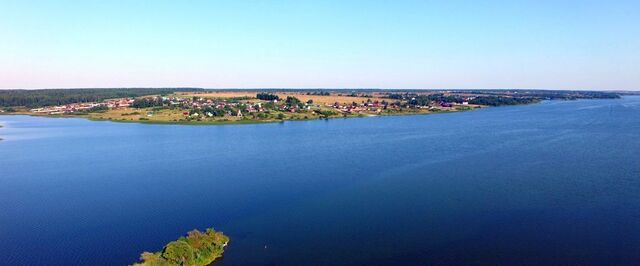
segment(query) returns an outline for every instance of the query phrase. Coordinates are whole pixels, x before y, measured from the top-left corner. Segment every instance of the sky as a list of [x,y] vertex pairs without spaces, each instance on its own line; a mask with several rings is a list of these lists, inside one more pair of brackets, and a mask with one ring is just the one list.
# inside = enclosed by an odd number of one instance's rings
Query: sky
[[640,90],[640,1],[517,1],[408,1],[348,1],[260,1],[96,0],[68,1],[0,0],[0,88],[155,87],[254,88],[399,88],[431,89],[510,88],[621,90]]

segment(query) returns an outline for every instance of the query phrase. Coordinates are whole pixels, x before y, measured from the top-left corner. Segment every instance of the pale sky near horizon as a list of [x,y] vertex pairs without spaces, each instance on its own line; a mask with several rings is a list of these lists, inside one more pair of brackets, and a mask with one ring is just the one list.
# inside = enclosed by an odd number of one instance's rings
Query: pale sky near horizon
[[154,1],[64,0],[58,1],[0,0],[0,88],[137,87],[274,88],[420,88],[428,89],[507,88],[640,90],[640,1],[347,1],[181,1],[159,0]]

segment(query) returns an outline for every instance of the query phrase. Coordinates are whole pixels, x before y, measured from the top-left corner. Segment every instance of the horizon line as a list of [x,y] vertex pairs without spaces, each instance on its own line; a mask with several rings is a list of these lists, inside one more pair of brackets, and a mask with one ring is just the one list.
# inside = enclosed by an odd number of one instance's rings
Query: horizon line
[[570,89],[548,88],[389,88],[367,87],[204,87],[182,86],[161,86],[157,87],[153,86],[133,86],[131,87],[57,87],[35,88],[0,88],[0,90],[62,90],[67,89],[71,90],[76,89],[187,89],[210,90],[387,90],[391,91],[396,90],[413,90],[436,91],[449,90],[453,91],[484,90],[532,90],[555,91],[600,91],[623,92],[633,92],[640,91],[640,89],[598,89],[590,88]]

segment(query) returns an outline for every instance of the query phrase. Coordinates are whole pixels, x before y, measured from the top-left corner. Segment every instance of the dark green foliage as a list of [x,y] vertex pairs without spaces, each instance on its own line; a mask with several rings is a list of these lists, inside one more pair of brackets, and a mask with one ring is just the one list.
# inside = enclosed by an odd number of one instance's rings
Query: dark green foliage
[[537,98],[543,100],[563,100],[586,99],[615,99],[620,97],[619,93],[596,91],[578,91],[556,90],[489,90],[485,91],[481,90],[476,90],[472,91],[465,91],[474,94],[493,95],[497,96],[510,94],[514,97],[526,97]]
[[263,105],[265,109],[270,110],[275,109],[275,104],[272,102],[267,102]]
[[132,105],[132,107],[137,108],[145,108],[162,106],[165,104],[164,103],[161,97],[147,97],[143,98],[135,99]]
[[407,92],[389,93],[385,96],[391,99],[404,100],[413,105],[426,105],[432,102],[459,103],[463,103],[463,97],[454,94],[466,94],[479,95],[468,102],[474,104],[494,106],[526,104],[533,103],[542,100],[562,100],[585,99],[613,99],[621,97],[616,93],[593,91],[563,91],[541,90],[460,90],[458,91],[451,91],[451,94],[446,96],[442,93],[435,93],[427,95],[419,95],[414,92]]
[[278,100],[280,99],[277,95],[268,93],[257,93],[256,98],[262,100],[270,101],[274,100]]
[[222,117],[225,115],[225,111],[222,109],[214,108],[210,106],[207,106],[202,108],[202,113],[204,114],[211,113],[213,116],[218,117]]
[[24,106],[32,108],[47,106],[63,105],[73,103],[99,102],[106,99],[136,97],[148,95],[167,94],[182,91],[196,91],[202,89],[188,88],[160,88],[156,89],[152,88],[131,88],[129,89],[121,88],[119,89],[51,89],[29,90],[0,90],[0,106],[8,107],[9,106]]
[[88,113],[99,113],[108,111],[110,109],[105,105],[97,105],[99,106],[95,106],[87,110]]
[[316,110],[313,112],[315,112],[321,116],[321,118],[326,118],[337,115],[339,113],[334,111],[328,110]]
[[[387,93],[386,97],[392,99],[404,101],[409,105],[418,106],[422,105],[427,105],[432,102],[455,103],[462,103],[465,99],[461,96],[455,94],[460,93],[478,95],[468,103],[474,104],[491,106],[514,105],[527,104],[537,102],[541,100],[553,100],[560,99],[564,100],[583,99],[606,99],[619,98],[620,96],[615,93],[591,91],[560,91],[538,90],[467,90],[453,91],[448,96],[441,93],[435,93],[427,95],[420,95],[414,92]],[[404,108],[409,106],[402,105]]]
[[325,91],[315,91],[311,92],[307,92],[306,95],[313,95],[326,96],[330,96],[330,93]]
[[292,106],[293,106],[297,105],[302,102],[297,98],[292,96],[287,96],[286,101],[285,101],[287,105]]
[[513,97],[491,96],[479,96],[468,102],[473,104],[493,106],[512,105],[527,104],[539,101],[535,98],[525,97]]
[[173,264],[180,265],[192,265],[187,263],[195,259],[195,253],[193,248],[182,238],[180,240],[171,242],[165,247],[163,251],[161,256],[169,262]]

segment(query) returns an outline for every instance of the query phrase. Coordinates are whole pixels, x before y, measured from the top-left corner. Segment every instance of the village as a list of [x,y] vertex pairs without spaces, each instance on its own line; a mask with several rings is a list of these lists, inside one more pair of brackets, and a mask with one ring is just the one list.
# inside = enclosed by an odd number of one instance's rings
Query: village
[[[280,95],[265,93],[257,93],[255,97],[245,95],[236,97],[212,97],[205,95],[176,94],[163,96],[148,96],[133,98],[110,99],[101,102],[83,103],[78,103],[30,109],[31,113],[42,115],[82,115],[93,114],[93,118],[99,119],[122,120],[117,117],[104,115],[96,116],[95,113],[119,113],[123,120],[154,120],[155,114],[164,114],[164,118],[174,122],[185,121],[200,121],[208,119],[223,118],[227,120],[276,120],[324,118],[335,117],[384,115],[408,113],[419,113],[455,111],[472,108],[467,101],[473,98],[466,98],[461,102],[448,102],[444,100],[435,101],[429,99],[425,100],[420,96],[396,99],[379,97],[366,97],[354,96],[329,98],[329,95],[309,97],[305,99],[305,95]],[[129,110],[144,110],[143,112],[131,111]]]

